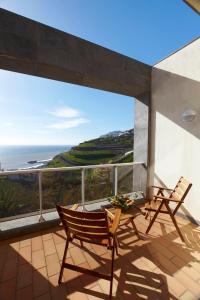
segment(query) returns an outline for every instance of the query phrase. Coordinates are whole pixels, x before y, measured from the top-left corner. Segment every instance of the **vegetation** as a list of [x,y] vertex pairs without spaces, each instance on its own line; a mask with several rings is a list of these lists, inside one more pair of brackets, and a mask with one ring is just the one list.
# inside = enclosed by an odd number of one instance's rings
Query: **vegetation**
[[[129,130],[119,136],[114,136],[110,135],[81,143],[67,152],[62,153],[54,157],[52,161],[45,167],[61,167],[81,165],[95,165],[107,163],[129,162],[133,161],[133,153],[126,153],[133,149],[133,130]],[[0,179],[0,218],[38,211],[39,207],[38,179],[37,174],[31,175],[12,175],[6,176]],[[65,205],[81,202],[81,170],[76,171],[65,171],[49,173],[44,173],[42,177],[43,203],[43,209],[50,209],[55,208],[55,203],[61,203]],[[112,168],[94,168],[96,169],[87,170],[85,176],[85,197],[86,201],[95,200],[111,196],[113,192],[113,183],[114,173]],[[125,170],[124,167],[119,167],[119,180],[118,185],[120,193],[129,192],[132,185],[132,173],[129,168]]]
[[133,154],[124,155],[125,153],[133,149],[133,130],[129,130],[119,136],[111,136],[113,135],[102,137],[81,143],[77,146],[72,148],[70,151],[62,153],[56,156],[48,165],[48,167],[55,167],[75,165],[90,165],[106,163],[129,162],[133,162]]

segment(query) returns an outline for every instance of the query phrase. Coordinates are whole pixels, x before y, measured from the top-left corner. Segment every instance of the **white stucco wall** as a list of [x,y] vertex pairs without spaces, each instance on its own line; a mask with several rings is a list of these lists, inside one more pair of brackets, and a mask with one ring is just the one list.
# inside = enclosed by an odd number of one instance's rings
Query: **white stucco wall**
[[[151,182],[159,181],[170,187],[174,186],[180,176],[184,176],[194,184],[185,201],[185,207],[198,222],[200,222],[200,38],[165,59],[154,66],[152,74],[152,94],[151,135]],[[194,121],[185,123],[182,119],[182,113],[188,109],[192,109],[196,111],[197,115]]]

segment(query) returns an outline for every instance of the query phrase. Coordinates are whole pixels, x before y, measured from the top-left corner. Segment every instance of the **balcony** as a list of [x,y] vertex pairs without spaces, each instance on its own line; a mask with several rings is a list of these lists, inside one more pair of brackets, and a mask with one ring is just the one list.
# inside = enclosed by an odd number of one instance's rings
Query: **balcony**
[[[119,257],[115,256],[114,268],[115,272],[114,278],[113,299],[173,299],[190,300],[197,299],[200,294],[200,247],[199,242],[200,228],[182,217],[177,217],[178,223],[184,235],[187,244],[181,242],[169,217],[159,218],[153,227],[149,235],[144,235],[148,222],[140,215],[136,220],[136,225],[140,232],[141,239],[138,239],[130,227],[121,224],[118,237],[120,242]],[[0,294],[2,300],[25,299],[45,300],[50,299],[106,299],[109,292],[109,283],[103,279],[99,280],[93,277],[68,270],[64,271],[64,283],[58,286],[58,276],[65,243],[65,235],[61,227],[57,226],[49,229],[0,242]],[[85,267],[100,271],[105,272],[109,266],[110,252],[102,247],[84,243],[84,251],[80,249],[80,243],[71,244],[67,261]]]
[[[127,193],[140,193],[144,195],[151,184],[162,184],[171,187],[181,175],[188,177],[193,185],[191,193],[185,202],[184,211],[200,224],[199,190],[200,140],[199,98],[200,90],[200,62],[199,58],[200,38],[195,40],[153,66],[148,65],[45,25],[7,11],[0,9],[1,23],[0,33],[2,42],[0,49],[0,68],[8,70],[103,90],[129,96],[135,99],[134,142],[134,159],[145,163],[77,167],[57,169],[41,169],[16,172],[0,172],[1,193],[8,182],[15,187],[2,195],[9,200],[0,212],[0,274],[0,300],[29,299],[39,300],[58,299],[107,299],[109,286],[106,281],[65,270],[63,284],[58,286],[57,282],[65,241],[65,236],[62,228],[58,226],[59,221],[55,208],[56,202],[62,202],[67,205],[76,202],[80,203],[83,209],[96,209],[109,196],[118,192]],[[182,243],[170,219],[166,216],[157,219],[149,234],[144,234],[149,222],[142,216],[136,217],[136,224],[142,238],[138,239],[130,227],[122,224],[119,229],[120,255],[115,257],[114,299],[131,299],[197,300],[200,296],[200,230],[198,226],[182,215],[177,215],[177,221],[186,242]],[[80,249],[80,244],[72,243],[67,260],[72,263],[106,273],[110,254],[104,249],[84,243],[84,251]],[[87,179],[95,168],[105,170],[103,181],[95,181],[90,185]],[[67,172],[76,173],[76,186],[68,182],[63,190],[57,188],[65,182]],[[24,204],[19,195],[20,190],[16,182],[20,179],[24,182],[23,189]],[[54,193],[49,195],[49,187],[55,188]],[[121,171],[125,167],[130,168],[133,172]],[[142,199],[138,197],[142,206]]]
[[110,164],[56,168],[49,168],[11,171],[4,171],[0,172],[0,196],[1,200],[0,217],[0,239],[10,237],[23,232],[28,232],[58,224],[58,215],[55,208],[56,203],[61,203],[64,205],[70,205],[76,203],[82,204],[83,209],[90,210],[98,210],[102,204],[106,204],[106,198],[117,193],[132,194],[141,204],[144,197],[146,184],[146,173],[145,164],[141,162],[136,162],[132,163],[126,163]]
[[[71,204],[75,202],[64,202],[68,198],[65,191],[61,198],[55,198],[53,202],[47,200],[48,198],[44,191],[52,185],[46,181],[45,175],[53,174],[47,178],[51,180],[60,174],[63,179],[75,171],[79,179],[78,190],[79,202],[83,209],[95,210],[105,203],[105,197],[106,193],[116,194],[120,192],[138,195],[137,204],[142,206],[145,186],[144,175],[146,171],[143,163],[127,163],[125,164],[118,164],[49,169],[42,169],[0,172],[1,185],[9,181],[10,187],[19,180],[26,190],[27,194],[31,195],[33,189],[36,201],[25,208],[25,213],[21,214],[21,206],[15,206],[16,213],[10,213],[9,206],[7,211],[2,212],[8,215],[0,220],[1,238],[12,236],[12,238],[0,241],[0,299],[4,300],[19,299],[75,299],[105,299],[109,293],[109,283],[105,280],[74,272],[70,270],[64,270],[64,282],[60,287],[57,283],[65,242],[65,232],[59,225],[59,219],[54,207],[56,202],[62,199],[64,204]],[[147,236],[145,232],[149,222],[141,215],[136,218],[136,225],[140,233],[141,240],[134,233],[131,227],[121,223],[118,235],[120,244],[119,256],[115,256],[115,272],[113,294],[113,299],[195,299],[200,293],[199,237],[200,233],[199,227],[190,222],[185,218],[178,216],[177,221],[187,243],[182,243],[170,219],[166,216],[159,218]],[[78,242],[74,242],[70,246],[67,262],[72,263],[104,273],[109,268],[110,252],[102,247],[84,243],[84,251]],[[102,195],[102,199],[93,199],[94,194],[89,193],[88,183],[91,186],[91,172],[98,170],[107,174],[107,181],[103,175],[101,180],[93,183],[92,189],[96,191],[95,184],[102,188],[98,195]],[[59,182],[61,191],[63,182]],[[19,197],[16,190],[14,196]],[[27,182],[32,183],[32,187]],[[38,208],[33,210],[33,206]]]

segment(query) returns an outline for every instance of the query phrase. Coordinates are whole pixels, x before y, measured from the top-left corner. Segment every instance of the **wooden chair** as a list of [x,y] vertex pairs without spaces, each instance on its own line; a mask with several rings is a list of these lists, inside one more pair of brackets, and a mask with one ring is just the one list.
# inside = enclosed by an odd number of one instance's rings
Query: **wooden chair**
[[[64,268],[66,268],[83,273],[84,273],[108,280],[110,281],[110,299],[112,299],[113,272],[114,262],[114,253],[116,250],[117,245],[116,243],[115,234],[120,220],[120,216],[121,210],[116,210],[115,219],[110,226],[106,212],[88,212],[78,211],[72,210],[62,206],[57,205],[57,210],[65,230],[67,238],[61,267],[60,274],[58,281],[60,285],[62,279]],[[69,242],[72,242],[73,238],[79,240],[82,247],[83,242],[87,242],[100,245],[106,247],[112,251],[111,267],[110,274],[105,274],[92,270],[73,265],[65,262]]]
[[[158,188],[157,193],[158,194],[154,195],[153,199],[149,201],[145,205],[145,210],[147,211],[146,218],[148,217],[151,211],[155,212],[155,213],[146,231],[147,234],[149,232],[159,213],[162,213],[169,214],[178,233],[182,241],[184,242],[184,239],[176,221],[175,216],[179,208],[184,201],[185,198],[189,191],[192,186],[192,184],[187,180],[183,177],[181,177],[176,185],[174,189],[170,189],[162,187],[157,186],[153,186],[153,188]],[[170,206],[170,202],[173,202],[176,206],[172,209]],[[165,194],[166,190],[169,194],[168,198]]]

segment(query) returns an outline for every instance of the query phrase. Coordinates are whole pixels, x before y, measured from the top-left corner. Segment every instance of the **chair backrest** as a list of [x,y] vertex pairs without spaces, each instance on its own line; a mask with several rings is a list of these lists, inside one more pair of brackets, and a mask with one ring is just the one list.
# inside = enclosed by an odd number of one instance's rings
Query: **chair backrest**
[[57,210],[61,219],[63,225],[65,229],[67,234],[71,233],[80,240],[88,240],[99,241],[99,242],[103,239],[108,239],[110,242],[110,237],[108,221],[106,212],[89,212],[75,211],[62,206],[57,205]]
[[170,198],[173,198],[181,202],[183,202],[191,187],[192,187],[192,183],[191,183],[186,179],[183,177],[181,177],[175,187],[170,196]]

